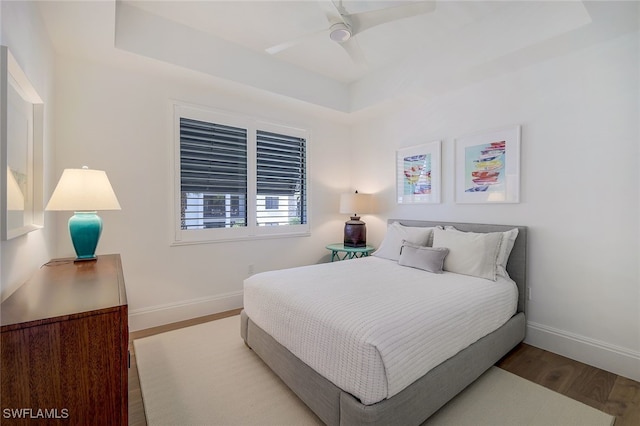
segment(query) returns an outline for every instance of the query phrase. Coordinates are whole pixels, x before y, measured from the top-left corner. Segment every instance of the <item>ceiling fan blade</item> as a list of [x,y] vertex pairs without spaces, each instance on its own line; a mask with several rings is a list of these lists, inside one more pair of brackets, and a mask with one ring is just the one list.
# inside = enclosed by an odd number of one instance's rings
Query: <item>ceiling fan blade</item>
[[363,68],[367,68],[367,63],[364,54],[357,41],[357,39],[352,37],[348,40],[344,42],[339,43],[347,53],[356,65]]
[[333,0],[318,0],[318,4],[324,12],[327,19],[330,24],[342,22],[344,23],[343,15],[346,15],[346,11],[340,5],[336,5]]
[[287,41],[267,48],[265,50],[268,54],[274,55],[285,50],[303,43],[321,34],[329,32],[328,30],[324,29],[322,30],[306,34],[296,39]]
[[282,43],[279,44],[265,49],[266,52],[272,55],[274,55],[280,52],[290,48],[298,44],[302,43],[302,39],[301,38],[299,39],[293,40]]
[[409,17],[433,12],[436,8],[436,2],[432,0],[426,1],[418,1],[394,7],[377,10],[346,15],[345,18],[349,19],[355,34],[360,33],[370,28],[389,22]]
[[[329,33],[329,29],[324,29],[322,30],[304,35],[294,40],[290,40],[267,48],[264,50],[268,53],[273,55],[305,42],[306,41],[322,33]],[[344,23],[345,21],[340,11],[339,7],[334,4],[332,0],[319,0],[317,1],[324,13],[329,24]]]

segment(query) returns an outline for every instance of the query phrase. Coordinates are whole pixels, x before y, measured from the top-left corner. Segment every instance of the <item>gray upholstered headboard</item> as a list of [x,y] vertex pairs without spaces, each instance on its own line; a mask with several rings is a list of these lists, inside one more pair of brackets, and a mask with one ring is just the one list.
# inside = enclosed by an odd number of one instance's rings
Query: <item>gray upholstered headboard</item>
[[518,312],[526,312],[526,263],[527,227],[521,226],[464,223],[395,219],[389,219],[388,223],[398,222],[406,226],[422,227],[445,226],[453,226],[461,231],[486,233],[487,232],[504,232],[517,227],[519,231],[507,264],[507,271],[509,275],[517,285],[519,293],[518,306]]

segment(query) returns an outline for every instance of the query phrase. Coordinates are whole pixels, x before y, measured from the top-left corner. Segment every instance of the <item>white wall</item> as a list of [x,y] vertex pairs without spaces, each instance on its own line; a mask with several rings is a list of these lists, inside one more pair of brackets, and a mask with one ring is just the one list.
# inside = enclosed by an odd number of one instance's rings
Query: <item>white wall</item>
[[[104,228],[97,253],[118,253],[122,255],[130,312],[130,328],[134,330],[236,308],[242,307],[242,283],[252,269],[257,272],[325,261],[328,255],[325,245],[340,240],[343,217],[338,214],[338,198],[341,191],[349,190],[349,160],[344,148],[348,145],[348,128],[336,119],[335,113],[237,85],[228,88],[218,80],[141,58],[131,57],[125,69],[61,55],[56,66],[57,111],[56,130],[58,176],[64,168],[85,166],[106,170],[123,210],[101,212]],[[311,133],[308,148],[309,167],[311,236],[182,246],[171,246],[174,223],[172,215],[173,161],[173,126],[172,99],[263,118],[308,129]],[[57,251],[59,256],[74,255],[69,238],[59,238]],[[67,213],[58,213],[58,227],[62,236],[66,229]]]
[[[35,5],[30,2],[0,2],[0,24],[1,34],[0,43],[7,46],[39,95],[44,100],[44,138],[43,142],[44,168],[44,193],[49,194],[52,189],[51,182],[53,157],[52,140],[53,114],[53,72],[54,54],[48,38],[43,29],[42,21]],[[0,242],[0,299],[4,300],[35,272],[38,268],[52,257],[52,244],[55,234],[55,227],[52,227],[51,216],[46,214],[44,228],[10,240]]]
[[[414,99],[412,105],[399,108],[384,119],[365,120],[354,128],[362,163],[367,170],[354,176],[354,183],[367,192],[380,192],[381,215],[369,220],[370,238],[377,244],[382,238],[387,217],[524,225],[529,227],[528,280],[532,295],[528,308],[528,343],[640,380],[640,369],[639,183],[639,51],[638,32],[428,100]],[[454,139],[459,136],[517,124],[522,124],[521,167],[521,203],[506,205],[456,205],[454,197]],[[439,205],[395,205],[395,149],[435,141],[442,140],[443,200]]]

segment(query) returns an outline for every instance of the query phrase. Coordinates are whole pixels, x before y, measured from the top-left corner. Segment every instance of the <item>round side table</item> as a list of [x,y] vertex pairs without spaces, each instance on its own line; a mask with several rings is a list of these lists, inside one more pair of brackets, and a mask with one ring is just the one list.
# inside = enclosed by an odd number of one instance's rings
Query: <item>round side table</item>
[[367,245],[363,247],[350,247],[346,246],[342,243],[334,243],[326,246],[326,250],[327,249],[331,251],[331,262],[349,259],[365,257],[370,256],[368,255],[376,249],[372,246]]

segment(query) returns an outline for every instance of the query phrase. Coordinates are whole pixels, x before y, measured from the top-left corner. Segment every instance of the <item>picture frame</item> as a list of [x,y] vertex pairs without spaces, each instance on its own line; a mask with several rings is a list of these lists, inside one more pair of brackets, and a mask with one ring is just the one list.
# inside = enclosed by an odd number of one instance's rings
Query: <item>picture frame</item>
[[520,203],[520,145],[521,125],[509,127],[461,137],[455,140],[455,195],[456,203]]
[[435,141],[426,144],[400,149],[396,152],[396,182],[397,204],[403,204],[440,203],[441,187],[441,141]]
[[43,131],[44,103],[10,51],[6,46],[0,46],[0,169],[0,211],[2,215],[0,222],[0,240],[8,240],[41,228],[44,224],[43,185]]

